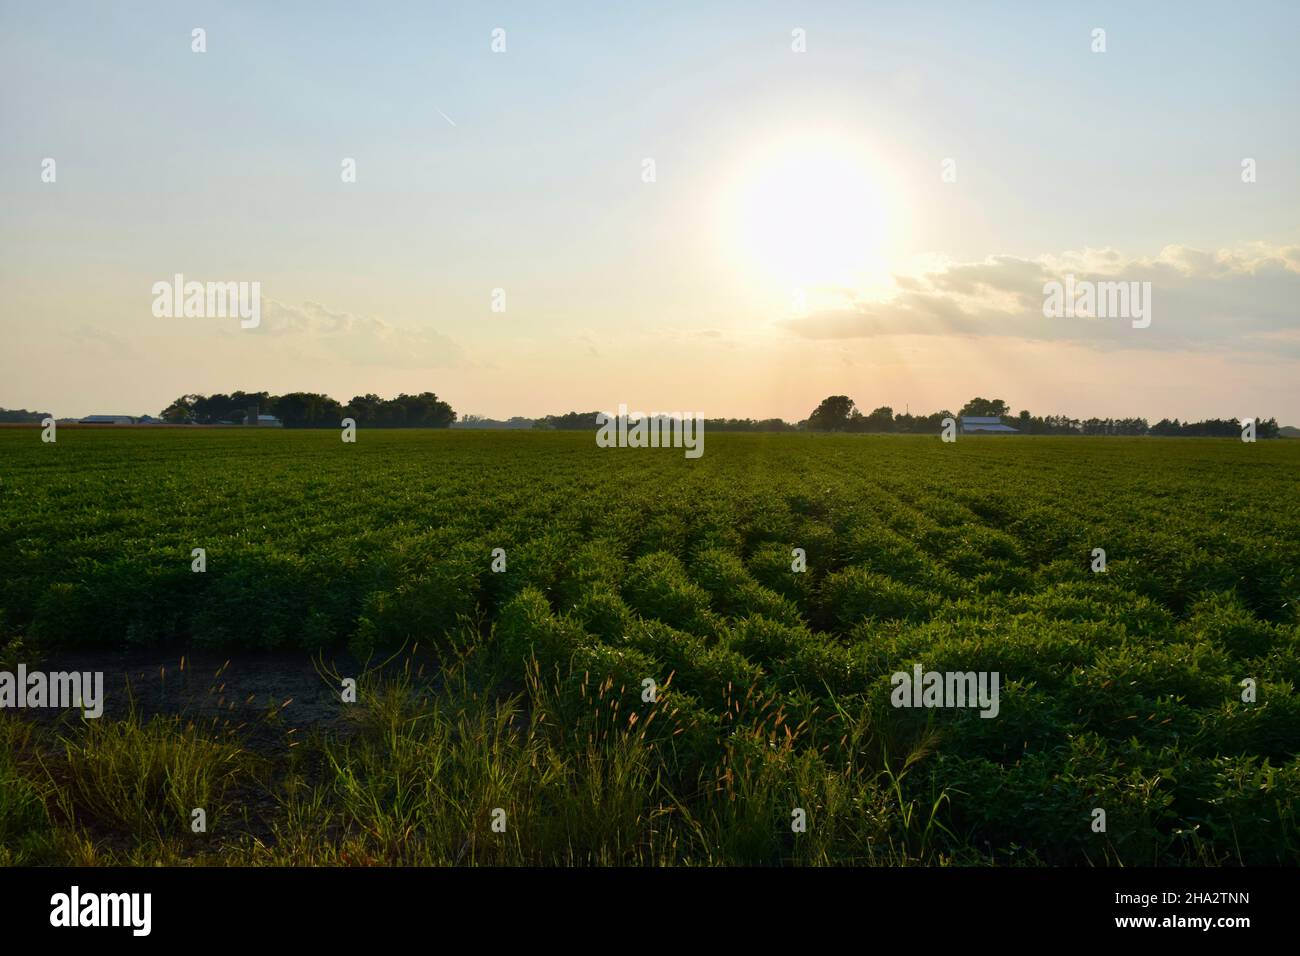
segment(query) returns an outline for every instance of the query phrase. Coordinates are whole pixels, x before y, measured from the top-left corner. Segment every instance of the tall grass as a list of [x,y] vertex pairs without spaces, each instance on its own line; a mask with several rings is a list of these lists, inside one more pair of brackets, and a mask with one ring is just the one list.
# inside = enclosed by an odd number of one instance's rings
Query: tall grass
[[135,709],[120,720],[84,720],[58,737],[58,750],[40,760],[56,807],[63,817],[92,832],[116,836],[129,835],[134,842],[173,843],[189,839],[194,832],[194,810],[202,809],[207,833],[221,828],[235,814],[234,795],[237,788],[250,782],[254,757],[214,726],[206,730],[178,716],[156,716],[144,723]]
[[[544,671],[531,660],[522,690],[498,694],[478,682],[495,664],[471,654],[446,660],[435,684],[408,660],[397,666],[376,666],[360,676],[358,702],[345,708],[349,727],[332,735],[313,734],[273,762],[248,750],[238,731],[167,716],[143,721],[134,710],[117,722],[82,720],[54,731],[10,720],[1,723],[15,751],[35,752],[25,764],[0,754],[0,843],[10,864],[39,857],[69,863],[213,862],[288,865],[745,865],[937,862],[923,828],[934,823],[895,813],[899,773],[890,770],[868,712],[843,708],[798,719],[776,695],[751,689],[728,702],[705,759],[690,776],[673,754],[671,724],[677,711],[670,679],[657,701],[630,708],[628,695],[608,676]],[[207,812],[207,833],[191,833],[191,811],[200,806]],[[790,827],[794,809],[804,810],[808,828],[796,834]],[[49,830],[38,846],[21,833]]]

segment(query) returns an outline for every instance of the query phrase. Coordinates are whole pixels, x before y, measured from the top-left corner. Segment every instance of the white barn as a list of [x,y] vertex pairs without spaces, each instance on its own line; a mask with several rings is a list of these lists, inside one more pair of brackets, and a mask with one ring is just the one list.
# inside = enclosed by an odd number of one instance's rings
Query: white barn
[[1018,429],[1003,424],[999,416],[961,416],[962,432],[966,434],[984,433],[1001,434],[1013,434],[1018,433]]

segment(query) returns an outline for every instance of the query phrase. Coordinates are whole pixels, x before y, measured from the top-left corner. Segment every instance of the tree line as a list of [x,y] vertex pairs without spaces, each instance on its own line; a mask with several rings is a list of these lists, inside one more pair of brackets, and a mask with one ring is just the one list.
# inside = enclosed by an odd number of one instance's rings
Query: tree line
[[[945,418],[959,419],[964,416],[997,417],[1005,424],[1024,434],[1057,435],[1202,437],[1240,437],[1243,423],[1236,419],[1212,419],[1196,422],[1163,419],[1152,426],[1146,418],[1101,418],[1077,419],[1062,415],[1035,416],[1023,409],[1015,416],[1010,415],[1010,406],[1001,399],[972,398],[955,414],[945,409],[928,415],[895,414],[890,406],[882,406],[864,415],[849,396],[839,395],[825,398],[798,427],[818,431],[919,433],[938,433]],[[1276,418],[1256,418],[1256,438],[1276,438],[1280,434]]]
[[[1240,437],[1243,424],[1237,419],[1211,419],[1193,422],[1165,418],[1153,425],[1142,417],[1077,419],[1062,415],[1037,416],[1024,409],[1012,417],[1009,404],[1000,399],[972,398],[955,413],[945,409],[929,414],[895,413],[891,406],[882,406],[864,414],[847,395],[828,396],[802,421],[793,424],[779,418],[755,419],[718,418],[704,420],[709,431],[758,432],[823,431],[862,433],[938,434],[945,419],[967,416],[998,417],[1022,434],[1058,435],[1197,437]],[[173,424],[253,424],[249,416],[273,414],[285,427],[337,427],[343,418],[353,418],[359,426],[395,428],[448,428],[458,421],[457,413],[431,391],[385,399],[372,393],[354,397],[345,404],[321,393],[293,392],[282,395],[239,391],[209,395],[188,394],[175,399],[158,417]],[[457,427],[480,428],[530,428],[546,430],[595,430],[600,412],[573,412],[534,419],[517,416],[503,422],[467,414]],[[0,408],[0,424],[37,423],[52,413]],[[1256,418],[1256,438],[1277,438],[1281,433],[1276,418]]]
[[[719,418],[704,420],[705,430],[716,431],[755,432],[774,431],[796,431],[798,427],[779,418],[772,418],[760,420],[750,419]],[[534,420],[532,428],[547,430],[591,430],[598,427],[597,416],[604,413],[596,411],[584,413],[572,412],[562,415],[550,415]]]
[[47,417],[53,417],[50,413],[45,412],[29,411],[25,409],[15,409],[9,410],[0,408],[0,423],[6,424],[27,423],[38,423]]
[[160,413],[160,418],[170,423],[203,424],[254,424],[253,416],[273,415],[286,427],[338,427],[343,418],[352,418],[360,426],[396,428],[447,428],[456,420],[456,413],[449,404],[430,392],[410,395],[403,393],[391,399],[384,399],[374,394],[359,395],[344,404],[322,393],[293,392],[282,395],[272,395],[266,392],[237,392],[210,395],[192,394],[179,397]]

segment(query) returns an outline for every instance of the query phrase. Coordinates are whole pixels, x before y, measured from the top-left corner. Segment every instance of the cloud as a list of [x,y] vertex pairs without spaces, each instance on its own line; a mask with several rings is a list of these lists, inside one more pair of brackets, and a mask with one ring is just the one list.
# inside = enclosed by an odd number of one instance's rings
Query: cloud
[[585,347],[586,351],[592,356],[597,358],[601,358],[601,353],[597,347],[595,337],[591,334],[587,332],[583,332],[576,336],[576,341]]
[[[1181,245],[1166,246],[1155,257],[1131,258],[1111,249],[1095,249],[1029,258],[997,256],[970,263],[940,262],[893,276],[893,291],[880,298],[849,294],[841,307],[825,309],[779,323],[786,330],[803,338],[836,340],[891,335],[1001,336],[1031,340],[1079,342],[1100,349],[1210,349],[1300,356],[1300,340],[1291,334],[1300,324],[1300,247],[1252,243],[1230,250],[1205,251]],[[1043,313],[1045,283],[1064,280],[1070,274],[1077,280],[1151,282],[1152,320],[1150,328],[1135,328],[1124,318],[1048,318]]]
[[74,349],[101,359],[130,359],[138,357],[136,350],[122,338],[110,332],[83,324],[71,332]]
[[380,319],[331,310],[317,303],[308,302],[300,306],[292,306],[267,298],[263,302],[261,326],[252,330],[241,330],[242,334],[256,334],[292,343],[301,351],[320,349],[360,366],[378,366],[400,369],[444,368],[461,367],[467,364],[464,350],[451,339],[431,329],[394,326]]

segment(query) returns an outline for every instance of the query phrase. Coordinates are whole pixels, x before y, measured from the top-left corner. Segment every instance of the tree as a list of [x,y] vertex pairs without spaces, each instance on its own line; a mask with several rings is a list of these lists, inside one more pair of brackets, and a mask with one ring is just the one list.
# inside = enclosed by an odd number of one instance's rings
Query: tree
[[894,430],[895,426],[892,407],[884,406],[872,411],[869,415],[865,416],[864,422],[865,430],[872,432],[889,432]]
[[417,395],[399,395],[397,401],[405,405],[407,425],[411,427],[438,428],[448,428],[456,419],[456,414],[448,403],[440,400],[434,392],[423,392]]
[[276,397],[271,400],[272,414],[276,415],[285,427],[337,427],[343,416],[341,407],[337,401],[323,394],[300,392],[296,392]]
[[989,400],[979,397],[975,397],[964,405],[959,414],[963,416],[988,417],[1001,417],[1010,413],[1010,406],[1004,401],[999,399]]
[[574,411],[563,415],[550,415],[537,419],[532,427],[539,430],[590,430],[594,431],[598,428],[597,417],[603,413],[598,411],[583,413]]
[[7,423],[20,423],[39,422],[46,417],[52,417],[51,413],[45,412],[29,411],[25,409],[6,409],[0,408],[0,422]]
[[374,393],[367,394],[353,397],[344,409],[344,416],[353,418],[358,425],[379,425],[380,411],[384,400]]
[[851,418],[855,411],[855,405],[852,399],[843,395],[826,397],[809,416],[806,427],[813,430],[843,431],[848,429]]
[[203,396],[190,394],[182,396],[177,399],[161,412],[159,417],[170,423],[177,424],[189,423],[195,421],[194,403]]

